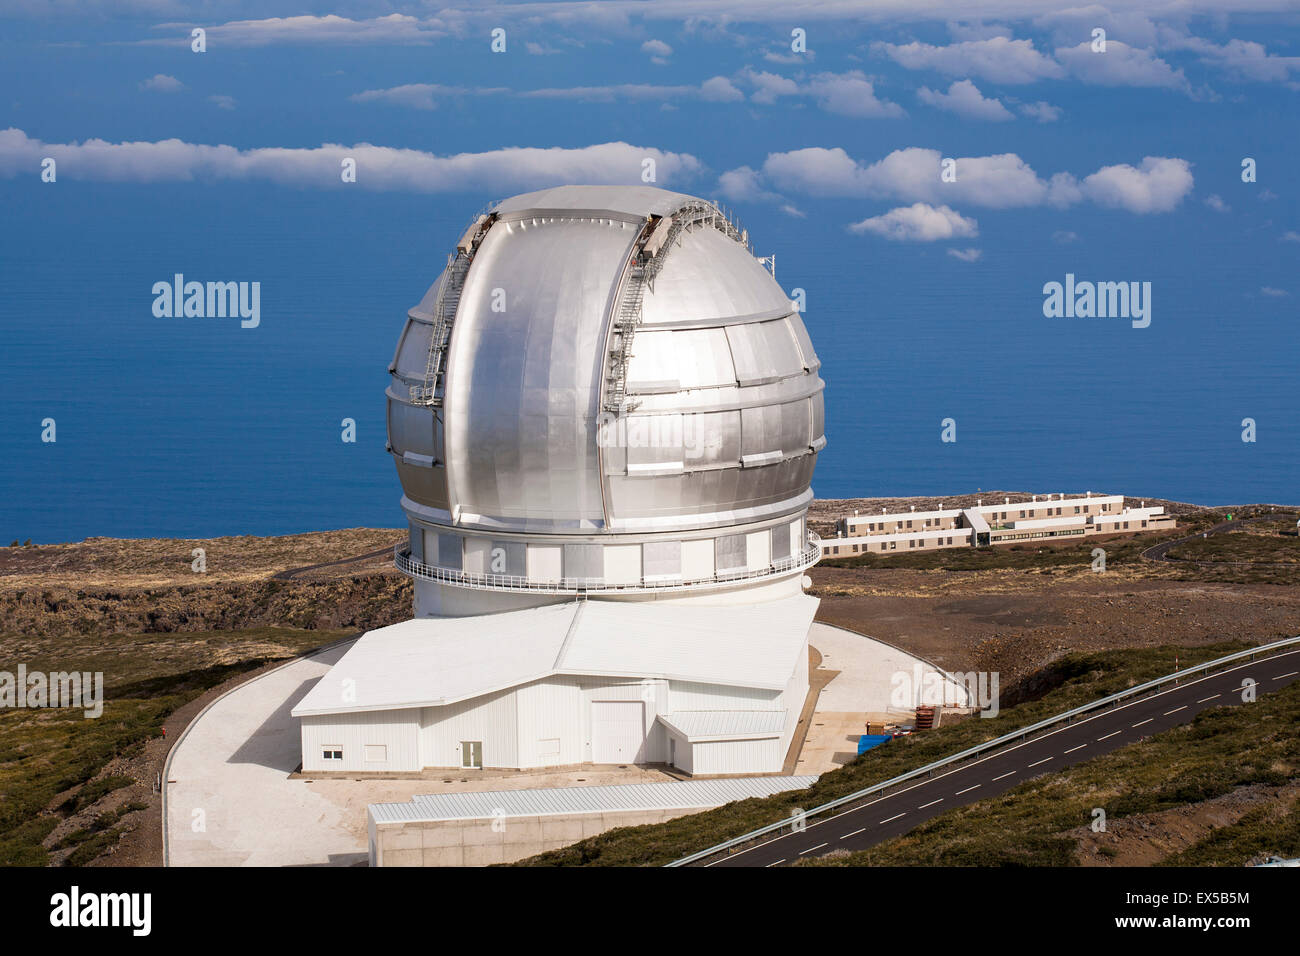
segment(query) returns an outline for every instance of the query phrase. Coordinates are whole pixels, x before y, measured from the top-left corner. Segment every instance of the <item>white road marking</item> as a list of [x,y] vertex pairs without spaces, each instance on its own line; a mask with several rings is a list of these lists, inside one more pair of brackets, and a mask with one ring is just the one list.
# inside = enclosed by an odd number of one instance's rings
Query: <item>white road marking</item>
[[943,797],[917,808],[920,809],[924,809],[934,805],[942,801]]
[[1123,731],[1118,730],[1099,738],[1097,738],[1098,742],[1103,741],[1118,734]]
[[1068,754],[1083,748],[1086,747],[1086,744],[1081,744],[1062,753],[1064,754]]
[[1187,709],[1187,705],[1183,705],[1172,710],[1164,713],[1164,717],[1178,712],[1184,709]]
[[994,778],[992,782],[995,782],[1013,774],[1017,771],[1013,770]]
[[1284,679],[1288,677],[1295,676],[1300,673],[1300,671],[1295,671],[1285,674],[1276,676],[1271,679],[1276,680]]
[[767,868],[769,868],[780,864],[781,863],[785,862],[784,858],[781,859],[766,865]]
[[976,784],[976,785],[957,792],[955,795],[961,795],[967,792],[969,792],[980,787],[982,784]]
[[1216,694],[1209,697],[1198,700],[1197,703],[1203,703],[1215,699],[1222,695]]
[[843,835],[839,839],[847,839],[860,833],[864,832],[866,828],[865,827]]
[[1037,766],[1043,763],[1047,762],[1053,758],[1048,757],[1027,766],[1030,768]]
[[1149,718],[1145,720],[1131,726],[1134,728],[1139,727],[1147,723],[1152,722],[1153,718]]
[[799,852],[799,855],[803,855],[826,846],[829,844],[824,842],[822,843]]
[[898,819],[905,815],[905,812],[894,816],[885,820],[880,821],[880,824],[888,823]]

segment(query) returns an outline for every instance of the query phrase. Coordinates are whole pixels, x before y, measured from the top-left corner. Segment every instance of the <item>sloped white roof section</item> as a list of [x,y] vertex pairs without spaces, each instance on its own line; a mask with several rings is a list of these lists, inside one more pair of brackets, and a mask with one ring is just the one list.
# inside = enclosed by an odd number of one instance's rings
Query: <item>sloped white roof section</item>
[[818,601],[803,594],[748,606],[706,606],[660,602],[586,601],[465,618],[420,618],[365,633],[291,711],[295,717],[444,705],[513,687],[555,674],[667,679],[782,690],[798,662]]
[[816,599],[801,594],[775,601],[735,606],[702,606],[692,603],[587,601],[583,606],[582,614],[557,669],[563,673],[595,675],[632,675],[782,690],[794,669],[818,604]]
[[658,720],[691,741],[719,739],[738,739],[781,736],[787,715],[785,711],[678,711],[671,714],[659,714]]
[[740,800],[810,787],[817,779],[815,775],[785,777],[778,776],[620,785],[417,795],[408,803],[369,804],[368,813],[376,823],[406,823],[488,818],[672,809],[705,809]]
[[365,633],[291,711],[293,716],[370,711],[450,703],[525,683],[550,674],[573,619],[576,604],[565,604],[480,617],[460,618],[418,618]]

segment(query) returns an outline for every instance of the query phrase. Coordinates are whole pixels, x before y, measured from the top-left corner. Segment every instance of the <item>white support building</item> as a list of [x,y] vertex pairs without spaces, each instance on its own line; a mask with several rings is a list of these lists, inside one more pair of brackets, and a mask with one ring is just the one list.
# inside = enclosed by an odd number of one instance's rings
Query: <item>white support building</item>
[[1081,497],[1033,496],[1031,500],[987,505],[980,501],[976,507],[887,513],[850,515],[839,520],[837,537],[821,541],[822,555],[839,557],[866,554],[894,555],[901,552],[1007,544],[1021,541],[1101,534],[1127,533],[1176,527],[1175,517],[1165,514],[1162,507],[1127,507],[1123,495],[1097,496],[1088,493]]
[[529,768],[586,763],[609,764],[665,763],[695,774],[780,772],[808,689],[807,635],[818,601],[801,593],[778,601],[740,607],[704,607],[671,603],[621,604],[589,600],[470,618],[412,620],[366,633],[291,712],[302,720],[303,771],[412,772],[428,767]]

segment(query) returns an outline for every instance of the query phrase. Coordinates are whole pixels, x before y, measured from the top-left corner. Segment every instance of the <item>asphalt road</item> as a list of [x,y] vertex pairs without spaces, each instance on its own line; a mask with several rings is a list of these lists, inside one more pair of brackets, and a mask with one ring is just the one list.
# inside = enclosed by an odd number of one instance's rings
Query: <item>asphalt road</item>
[[1249,523],[1271,519],[1279,516],[1271,513],[1226,521],[1193,535],[1164,541],[1144,550],[1141,555],[1145,559],[1156,561],[1180,562],[1210,567],[1221,566],[1293,567],[1293,565],[1263,562],[1199,561],[1172,558],[1168,556],[1168,552],[1178,545],[1212,535],[1232,532]]
[[1170,687],[1161,693],[1080,719],[1046,735],[1007,748],[938,777],[924,780],[861,808],[810,823],[802,832],[790,833],[703,865],[757,867],[787,865],[805,857],[815,857],[837,850],[858,851],[903,834],[919,824],[950,809],[996,796],[1023,782],[1084,761],[1189,721],[1199,712],[1217,706],[1238,706],[1242,704],[1241,686],[1246,679],[1255,680],[1257,696],[1281,688],[1300,678],[1300,653],[1299,649],[1238,665],[1231,669]]

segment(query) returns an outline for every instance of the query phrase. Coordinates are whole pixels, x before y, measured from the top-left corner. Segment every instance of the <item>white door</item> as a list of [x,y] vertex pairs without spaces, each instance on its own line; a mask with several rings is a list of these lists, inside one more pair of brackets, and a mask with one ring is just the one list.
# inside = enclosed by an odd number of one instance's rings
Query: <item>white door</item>
[[634,763],[642,758],[646,736],[644,724],[644,704],[640,701],[594,701],[592,705],[592,760],[596,763],[623,764]]

